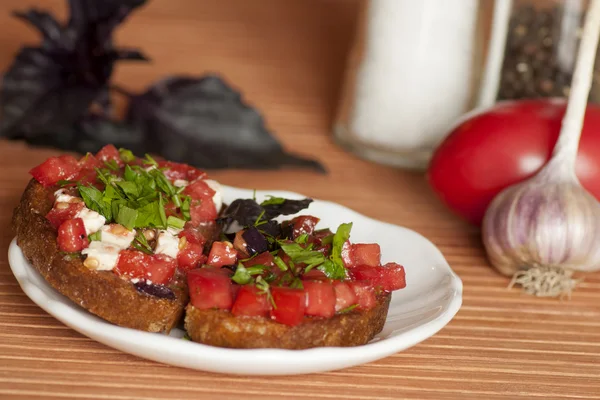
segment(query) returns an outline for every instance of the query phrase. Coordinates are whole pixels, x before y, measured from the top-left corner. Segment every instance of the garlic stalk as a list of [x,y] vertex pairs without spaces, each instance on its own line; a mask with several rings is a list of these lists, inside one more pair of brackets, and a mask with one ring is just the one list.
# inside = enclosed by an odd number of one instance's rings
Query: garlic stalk
[[594,271],[600,269],[600,203],[580,185],[575,173],[575,163],[587,101],[592,82],[593,70],[600,32],[600,0],[592,0],[586,16],[569,98],[559,137],[550,160],[538,174],[526,181],[505,189],[491,203],[484,218],[482,231],[483,241],[491,264],[502,273],[513,277],[511,284],[521,284],[525,292],[540,296],[569,295],[577,283],[572,277],[573,271]]

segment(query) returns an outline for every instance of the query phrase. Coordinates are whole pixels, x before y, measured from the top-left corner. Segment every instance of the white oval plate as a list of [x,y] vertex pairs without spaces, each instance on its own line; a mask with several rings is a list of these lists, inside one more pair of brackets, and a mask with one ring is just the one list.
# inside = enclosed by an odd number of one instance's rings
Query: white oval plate
[[[388,315],[383,331],[366,345],[348,348],[326,347],[302,350],[258,349],[227,349],[200,344],[181,339],[184,332],[178,329],[173,330],[170,335],[151,333],[121,327],[111,324],[89,313],[49,286],[25,258],[13,239],[9,249],[9,261],[12,270],[24,292],[39,306],[69,327],[103,344],[140,357],[172,365],[214,372],[253,375],[284,375],[323,372],[345,368],[377,360],[408,348],[432,336],[448,323],[459,310],[462,300],[462,282],[451,269],[438,249],[424,237],[409,229],[374,220],[334,203],[316,200],[309,208],[301,213],[314,215],[321,218],[320,226],[335,229],[340,223],[353,222],[351,241],[356,242],[379,243],[382,250],[382,263],[394,261],[405,265],[407,288],[393,293]],[[254,191],[223,186],[224,202],[230,202],[237,198],[251,198]],[[305,197],[295,193],[276,191],[260,191],[255,194],[260,201],[268,195],[299,199]]]

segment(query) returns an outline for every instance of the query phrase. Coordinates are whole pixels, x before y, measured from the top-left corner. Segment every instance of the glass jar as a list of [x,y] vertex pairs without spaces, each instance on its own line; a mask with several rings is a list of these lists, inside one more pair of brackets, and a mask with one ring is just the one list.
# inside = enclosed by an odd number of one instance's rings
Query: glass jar
[[472,108],[483,58],[478,46],[482,46],[484,34],[480,27],[478,0],[366,0],[362,11],[355,41],[348,62],[343,92],[334,126],[334,137],[339,144],[362,157],[380,163],[403,167],[421,169],[425,168],[436,145],[440,142],[448,128],[460,115]]
[[[588,1],[584,0],[513,0],[505,43],[505,48],[497,96],[497,100],[551,97],[566,97],[569,93],[575,60]],[[600,93],[600,77],[596,74],[590,96],[591,101],[598,102]]]

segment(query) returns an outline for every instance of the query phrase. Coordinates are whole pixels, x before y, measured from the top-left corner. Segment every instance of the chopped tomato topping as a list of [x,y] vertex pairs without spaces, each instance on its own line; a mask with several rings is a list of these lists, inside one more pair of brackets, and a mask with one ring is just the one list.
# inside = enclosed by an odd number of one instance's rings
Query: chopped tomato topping
[[275,305],[275,306],[270,312],[271,318],[277,322],[291,326],[299,325],[303,319],[306,305],[306,301],[304,291],[301,289],[295,289],[283,287],[272,287],[271,292]]
[[350,252],[351,266],[366,265],[374,267],[380,266],[381,251],[379,244],[352,244]]
[[237,258],[237,253],[233,247],[228,243],[216,241],[212,246],[208,258],[207,264],[215,267],[219,267],[236,264]]
[[334,315],[335,313],[336,298],[332,283],[329,281],[304,281],[303,285],[306,298],[306,305],[305,314],[310,315],[328,318]]
[[355,293],[351,286],[347,282],[335,281],[334,280],[333,284],[336,300],[335,307],[335,311],[338,312],[356,304],[357,304],[357,298]]
[[189,185],[184,189],[183,193],[192,197],[192,203],[190,209],[191,220],[192,224],[196,225],[203,222],[212,221],[217,218],[217,212],[216,207],[212,199],[215,193],[216,192],[207,185],[203,180],[197,180]]
[[304,274],[302,278],[306,280],[326,280],[328,279],[324,272],[320,270],[314,268]]
[[73,219],[69,219],[63,222],[59,227],[57,241],[59,249],[66,252],[78,252],[89,246],[89,240],[86,234],[85,227],[82,218],[75,218]]
[[215,268],[206,267],[189,271],[187,277],[190,294],[190,301],[193,306],[198,309],[209,309],[214,308],[230,310],[233,303],[233,291],[231,279],[227,270]]
[[271,253],[267,251],[259,254],[249,260],[244,262],[244,267],[249,267],[255,265],[263,265],[271,267],[275,267],[274,258],[274,257]]
[[195,229],[190,227],[191,228],[187,228],[180,232],[178,236],[181,238],[185,237],[187,242],[193,243],[195,244],[199,244],[203,247],[206,242],[206,240],[202,233]]
[[352,288],[357,298],[358,310],[368,310],[372,308],[376,305],[376,299],[375,290],[371,283],[366,281],[354,281],[349,283],[350,287]]
[[231,311],[233,315],[240,316],[260,316],[267,317],[271,308],[271,304],[266,294],[261,292],[255,285],[242,285],[239,290]]
[[119,254],[118,262],[114,270],[118,275],[125,276],[129,278],[147,279],[155,284],[167,284],[172,278],[175,272],[176,266],[176,261],[171,257],[161,254],[150,255],[134,250],[122,250]]
[[349,270],[350,275],[354,280],[361,281],[368,281],[375,287],[379,287],[383,286],[383,276],[382,272],[383,268],[379,267],[373,267],[366,265],[360,265],[356,266]]
[[102,163],[106,162],[115,161],[119,166],[123,166],[124,164],[120,156],[119,152],[115,146],[111,144],[108,144],[101,149],[96,155],[96,158]]
[[73,156],[67,155],[56,157],[51,157],[39,165],[30,170],[29,173],[41,184],[45,187],[51,186],[62,180],[69,180],[75,177],[78,173],[80,168],[77,161]]
[[351,252],[352,244],[348,241],[347,241],[343,244],[341,252],[341,257],[343,261],[346,268],[350,268],[354,265],[352,263]]
[[160,161],[158,163],[159,167],[163,169],[163,172],[168,179],[172,181],[177,180],[186,180],[190,182],[200,178],[206,177],[206,173],[203,171],[186,164],[179,163],[168,161]]
[[299,216],[292,219],[293,228],[292,233],[294,239],[304,234],[312,235],[314,231],[316,226],[320,219],[316,217],[312,216]]
[[177,265],[176,260],[163,254],[155,254],[151,256],[146,268],[145,274],[147,279],[157,284],[167,284],[172,278],[175,272]]
[[79,202],[63,203],[59,203],[54,206],[46,216],[46,217],[50,222],[55,229],[58,229],[61,224],[67,220],[75,218],[76,214],[83,209],[84,205],[83,201],[77,201]]
[[385,291],[393,291],[401,289],[406,287],[405,271],[403,266],[392,262],[393,263],[388,263],[381,267],[382,281],[382,289]]
[[102,161],[101,161],[95,157],[92,153],[87,153],[86,155],[82,157],[79,161],[79,165],[82,170],[94,170],[94,168],[100,168],[104,166]]
[[197,243],[186,241],[184,247],[180,249],[177,255],[177,260],[178,266],[184,270],[189,270],[194,268],[199,267],[207,261],[207,257],[203,253],[203,246]]

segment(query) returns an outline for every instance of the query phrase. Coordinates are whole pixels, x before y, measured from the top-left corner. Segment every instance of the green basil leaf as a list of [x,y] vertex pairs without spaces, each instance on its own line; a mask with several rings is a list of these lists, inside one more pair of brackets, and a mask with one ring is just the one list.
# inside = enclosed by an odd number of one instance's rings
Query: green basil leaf
[[138,215],[138,211],[134,209],[128,207],[124,205],[121,205],[116,216],[115,221],[130,230],[134,228]]
[[339,226],[332,240],[332,251],[330,257],[333,266],[328,266],[327,270],[323,270],[328,277],[332,279],[342,279],[346,277],[346,269],[341,254],[344,243],[349,240],[352,223],[344,223]]
[[269,198],[261,203],[260,206],[273,205],[278,205],[282,204],[287,200],[284,198],[280,197],[268,196]]
[[89,240],[92,241],[101,241],[101,239],[102,231],[98,231],[89,235],[88,236]]
[[95,187],[91,186],[85,186],[79,185],[78,188],[81,195],[87,207],[97,212],[106,218],[107,221],[111,220],[112,216],[112,212],[110,204],[103,200],[103,193]]
[[288,267],[285,263],[280,257],[276,256],[274,258],[274,262],[281,271],[285,271],[289,268]]
[[135,156],[130,150],[122,148],[120,148],[119,151],[120,157],[123,162],[128,163],[135,161],[136,157]]
[[167,224],[170,228],[171,227],[178,229],[183,229],[184,225],[185,225],[185,221],[181,219],[174,216],[168,216],[167,220]]
[[162,225],[161,226],[165,228],[167,227],[167,219],[165,210],[164,206],[164,202],[162,194],[159,194],[158,208],[160,220]]
[[245,267],[240,263],[237,267],[235,272],[231,279],[235,282],[239,284],[247,284],[251,282],[252,281],[252,277],[251,275]]
[[123,176],[126,182],[127,181],[132,182],[136,182],[137,177],[138,179],[138,174],[128,165],[126,165],[124,170],[124,174]]
[[124,180],[126,181],[116,181],[115,184],[118,188],[120,188],[127,198],[134,200],[138,198],[140,194],[140,192],[136,183],[128,181]]
[[191,219],[190,209],[191,205],[191,197],[189,196],[184,196],[184,199],[182,203],[180,208],[182,215],[186,221],[192,220]]
[[159,207],[159,201],[154,201],[149,203],[144,206],[137,209],[138,213],[135,224],[135,228],[140,228],[152,226],[153,227],[163,227],[162,221],[160,216]]

